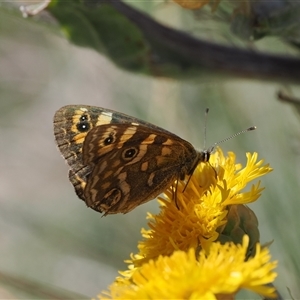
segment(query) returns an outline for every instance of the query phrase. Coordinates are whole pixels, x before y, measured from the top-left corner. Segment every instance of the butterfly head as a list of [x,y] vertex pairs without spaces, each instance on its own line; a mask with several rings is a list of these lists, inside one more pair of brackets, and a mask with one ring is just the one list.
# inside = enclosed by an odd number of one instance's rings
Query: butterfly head
[[214,148],[213,146],[212,148],[205,150],[200,151],[199,154],[199,162],[197,163],[202,162],[209,162],[210,157],[212,152],[213,152]]

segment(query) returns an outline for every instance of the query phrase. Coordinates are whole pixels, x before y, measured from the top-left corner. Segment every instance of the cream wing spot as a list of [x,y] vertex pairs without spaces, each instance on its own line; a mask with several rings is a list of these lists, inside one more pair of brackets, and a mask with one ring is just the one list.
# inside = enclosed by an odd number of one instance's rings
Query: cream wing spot
[[[116,152],[112,154],[110,158],[110,160],[113,160],[118,157],[118,153]],[[119,160],[116,161],[116,166],[120,165],[119,164],[118,162]]]
[[105,124],[109,124],[111,122],[112,118],[112,113],[110,112],[102,112],[98,117],[98,119],[96,125],[99,126]]
[[119,168],[115,173],[115,175],[119,175],[121,171],[122,171],[124,167],[123,166]]
[[149,164],[148,162],[145,162],[141,164],[141,171],[147,171]]
[[111,182],[107,182],[101,185],[101,189],[105,190],[106,189],[111,185]]
[[155,134],[151,134],[144,140],[143,140],[142,144],[146,144],[148,145],[153,144],[154,140],[155,140],[156,136]]
[[109,171],[108,171],[103,175],[103,179],[105,179],[112,175],[113,173],[113,171],[111,170]]
[[161,155],[163,156],[167,156],[171,155],[172,151],[170,147],[168,146],[164,146],[161,151]]
[[[74,137],[72,140],[72,142],[75,142],[77,144],[82,144],[84,141],[87,134],[88,133],[80,133],[75,136]],[[83,149],[80,149],[80,153],[82,150]]]
[[107,165],[107,161],[103,161],[103,162],[100,167],[99,169],[99,173],[102,173],[105,168],[106,170],[108,163]]
[[122,192],[123,197],[122,202],[125,203],[126,203],[129,197],[131,188],[130,189],[130,185],[126,182],[127,174],[128,173],[124,172],[118,175],[120,176],[116,177],[119,179],[119,186]]
[[75,179],[79,182],[80,182],[80,185],[83,190],[85,189],[86,183],[84,180],[77,175],[75,175]]
[[162,145],[167,146],[173,145],[174,143],[171,139],[167,139]]
[[169,158],[165,156],[156,156],[156,161],[157,167],[159,167],[164,164],[169,160]]
[[93,202],[96,203],[98,191],[97,189],[91,188],[89,191],[89,199],[90,197],[92,204]]
[[127,172],[122,172],[124,173],[119,174],[117,178],[121,181],[122,179],[122,181],[126,180],[127,176]]
[[150,185],[150,188],[153,184],[153,180],[155,176],[155,174],[153,171],[149,176],[147,183],[149,187]]
[[112,166],[111,164],[112,168],[115,168],[121,164],[121,162],[118,158],[118,160],[113,161]]
[[137,127],[136,126],[132,127],[134,126],[130,127],[129,127],[125,130],[120,139],[120,141],[118,145],[118,148],[121,148],[125,142],[129,140],[136,132],[137,131]]

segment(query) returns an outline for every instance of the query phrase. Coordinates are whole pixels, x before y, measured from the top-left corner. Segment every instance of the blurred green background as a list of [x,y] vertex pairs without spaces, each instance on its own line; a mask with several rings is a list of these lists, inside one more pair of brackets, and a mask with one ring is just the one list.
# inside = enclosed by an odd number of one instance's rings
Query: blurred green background
[[[272,258],[279,261],[278,278],[275,283],[285,299],[289,299],[288,287],[296,299],[300,292],[299,230],[300,226],[299,212],[300,146],[299,116],[293,107],[276,99],[276,92],[283,87],[292,90],[295,95],[300,95],[299,86],[230,77],[203,76],[186,81],[163,78],[157,79],[120,70],[110,61],[92,50],[71,45],[60,33],[59,28],[30,19],[25,19],[10,6],[1,5],[0,10],[0,154],[0,298],[44,298],[26,280],[30,280],[43,290],[41,284],[45,284],[45,290],[56,287],[88,297],[94,297],[114,280],[118,271],[127,269],[123,261],[133,252],[137,252],[137,243],[141,238],[140,229],[147,226],[146,213],[159,211],[155,200],[139,207],[128,214],[104,217],[89,208],[75,195],[72,185],[68,182],[68,168],[57,149],[54,141],[52,119],[56,110],[66,104],[86,104],[110,108],[146,120],[169,130],[189,141],[197,148],[203,147],[203,128],[205,107],[210,107],[207,129],[207,146],[251,125],[257,125],[257,130],[228,141],[221,146],[224,151],[234,151],[242,164],[246,161],[245,152],[259,152],[259,157],[275,168],[272,173],[261,179],[266,189],[259,200],[250,206],[259,218],[262,243],[274,240],[271,248]],[[229,44],[248,44],[228,37],[224,24],[213,21],[200,21],[193,12],[181,10],[175,3],[161,1],[145,4],[147,11],[160,20],[167,19],[178,28],[183,28],[214,41],[229,40]],[[277,38],[268,37],[250,45],[261,50],[270,50],[288,54],[295,51]]]

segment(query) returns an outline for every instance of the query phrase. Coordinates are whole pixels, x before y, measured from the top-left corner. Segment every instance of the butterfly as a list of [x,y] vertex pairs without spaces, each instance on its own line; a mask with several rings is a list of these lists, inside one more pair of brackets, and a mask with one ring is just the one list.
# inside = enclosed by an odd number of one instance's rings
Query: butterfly
[[208,162],[214,147],[204,151],[197,151],[189,142],[166,130],[152,124],[116,111],[98,107],[82,105],[70,105],[60,108],[54,115],[54,131],[56,142],[60,151],[70,167],[69,178],[74,187],[78,197],[85,201],[87,206],[105,215],[109,214],[126,213],[138,206],[156,197],[169,187],[173,185],[176,180],[182,180],[191,175],[200,162]]

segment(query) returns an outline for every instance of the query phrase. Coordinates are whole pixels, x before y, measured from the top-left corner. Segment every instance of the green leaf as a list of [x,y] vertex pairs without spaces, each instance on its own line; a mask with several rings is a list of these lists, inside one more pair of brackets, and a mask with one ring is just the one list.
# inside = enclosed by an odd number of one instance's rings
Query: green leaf
[[125,17],[109,5],[105,4],[92,8],[86,7],[77,2],[72,2],[58,1],[50,6],[49,10],[60,23],[61,28],[68,39],[77,45],[92,48],[108,57],[117,65],[123,68],[148,74],[150,61],[149,56],[149,48],[144,39],[141,31]]

